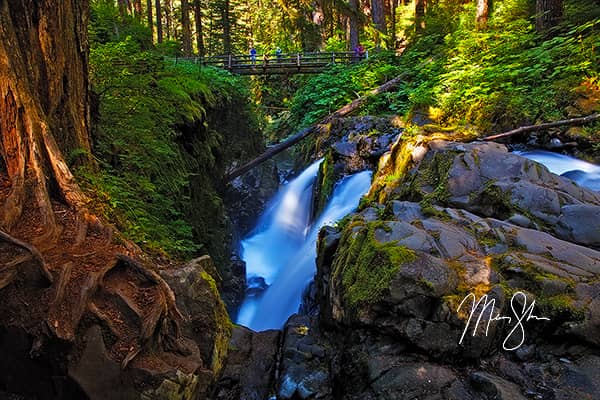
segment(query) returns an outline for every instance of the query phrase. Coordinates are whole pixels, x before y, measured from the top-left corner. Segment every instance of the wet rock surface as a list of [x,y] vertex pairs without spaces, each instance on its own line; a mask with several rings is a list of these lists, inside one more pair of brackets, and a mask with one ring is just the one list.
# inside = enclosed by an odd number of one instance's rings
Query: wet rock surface
[[[293,316],[286,325],[278,353],[277,378],[272,388],[279,398],[378,399],[600,399],[599,375],[600,302],[600,252],[597,248],[600,195],[550,173],[545,167],[507,152],[503,146],[494,144],[466,144],[435,141],[398,149],[386,157],[369,197],[373,201],[341,226],[324,228],[319,235],[315,283],[306,292],[303,310],[313,316]],[[550,319],[529,321],[510,333],[535,300],[531,315]],[[489,307],[471,305],[485,293]],[[405,172],[389,175],[401,165],[407,165]],[[469,314],[475,311],[466,331]],[[511,321],[494,317],[511,316]],[[412,157],[408,162],[399,158]]]
[[[389,179],[371,196],[380,199],[355,215],[341,232],[330,230],[321,232],[317,279],[321,295],[321,322],[341,334],[352,330],[354,334],[344,337],[346,344],[333,351],[337,358],[352,363],[340,370],[344,380],[364,380],[356,387],[342,391],[340,398],[521,399],[529,398],[554,399],[600,398],[594,379],[600,326],[596,313],[597,280],[600,275],[600,252],[594,248],[600,213],[594,213],[600,203],[598,194],[548,172],[545,167],[507,152],[503,146],[492,144],[465,144],[434,141],[429,143],[427,153],[421,156],[395,181]],[[517,317],[511,310],[531,305],[535,301],[535,315],[550,319],[524,323],[523,336],[510,335]],[[461,302],[470,292],[475,299],[486,293],[493,302],[487,310],[475,308],[474,316],[484,322],[477,327],[472,321],[464,334],[472,300],[465,309]],[[511,322],[492,319],[494,315],[513,316]],[[360,275],[355,271],[369,269],[369,275]],[[382,279],[376,282],[369,280],[374,274]],[[330,243],[338,243],[334,253]],[[411,153],[398,150],[397,155]],[[339,381],[333,371],[333,382]]]
[[260,332],[254,332],[244,327],[236,326],[233,330],[227,362],[219,379],[216,384],[213,399],[226,400],[244,399],[253,400],[263,400],[268,398],[273,392],[275,384],[275,376],[280,336],[280,331],[275,330]]

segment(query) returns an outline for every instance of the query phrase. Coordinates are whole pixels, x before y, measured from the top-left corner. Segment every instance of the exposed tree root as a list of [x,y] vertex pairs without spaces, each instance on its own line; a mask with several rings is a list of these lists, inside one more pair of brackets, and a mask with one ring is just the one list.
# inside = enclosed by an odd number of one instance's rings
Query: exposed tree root
[[0,241],[11,244],[17,247],[25,250],[29,254],[18,254],[14,256],[12,260],[3,262],[0,266],[0,272],[3,277],[0,281],[0,289],[12,283],[17,278],[19,271],[19,266],[24,264],[29,261],[33,260],[44,278],[50,282],[54,281],[52,275],[46,265],[42,256],[36,248],[16,238],[1,230],[0,231]]

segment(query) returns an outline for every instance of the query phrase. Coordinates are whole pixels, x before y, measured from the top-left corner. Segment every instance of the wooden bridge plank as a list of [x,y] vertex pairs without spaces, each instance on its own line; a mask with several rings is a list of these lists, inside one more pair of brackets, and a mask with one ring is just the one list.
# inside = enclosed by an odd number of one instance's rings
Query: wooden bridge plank
[[257,55],[253,63],[251,55],[222,55],[205,57],[181,58],[175,58],[176,63],[180,60],[190,61],[203,66],[211,66],[228,70],[233,73],[243,75],[251,75],[313,73],[318,72],[334,64],[347,64],[360,60],[354,52],[308,52],[306,53],[288,53],[278,56],[274,54],[267,54]]

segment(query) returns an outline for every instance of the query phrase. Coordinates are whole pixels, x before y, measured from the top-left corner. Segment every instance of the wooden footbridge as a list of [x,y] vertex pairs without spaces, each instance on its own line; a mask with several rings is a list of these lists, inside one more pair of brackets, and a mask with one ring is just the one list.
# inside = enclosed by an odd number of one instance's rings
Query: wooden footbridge
[[244,75],[294,74],[301,74],[318,73],[329,66],[336,64],[346,64],[360,61],[362,59],[368,58],[368,52],[360,56],[353,52],[308,52],[306,53],[268,54],[262,54],[254,56],[248,55],[225,55],[202,57],[180,57],[173,59],[176,63],[180,61],[192,62],[201,66],[211,66],[225,69],[235,74]]

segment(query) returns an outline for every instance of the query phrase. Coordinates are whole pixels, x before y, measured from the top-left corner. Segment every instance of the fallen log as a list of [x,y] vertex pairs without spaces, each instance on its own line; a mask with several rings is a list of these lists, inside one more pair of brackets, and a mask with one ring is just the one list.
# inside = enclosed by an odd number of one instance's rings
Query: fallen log
[[507,137],[528,132],[539,130],[547,129],[556,127],[568,125],[582,125],[600,119],[600,113],[596,113],[583,117],[573,118],[565,120],[561,120],[553,122],[545,123],[534,125],[520,127],[516,129],[505,132],[498,134],[485,137],[480,140],[489,141]]
[[393,79],[372,90],[365,95],[354,100],[350,103],[333,112],[313,126],[304,129],[287,140],[270,148],[261,155],[242,166],[228,173],[224,179],[225,183],[229,182],[277,154],[297,143],[308,136],[315,133],[320,132],[331,122],[336,119],[346,116],[357,109],[366,102],[369,98],[390,90],[396,87],[402,80],[404,76],[401,75]]

